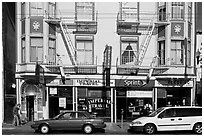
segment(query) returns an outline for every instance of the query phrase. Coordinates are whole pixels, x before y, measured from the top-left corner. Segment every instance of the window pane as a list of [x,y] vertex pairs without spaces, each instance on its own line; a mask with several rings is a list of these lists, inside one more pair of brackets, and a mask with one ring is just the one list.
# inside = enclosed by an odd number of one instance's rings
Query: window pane
[[38,55],[37,58],[38,56],[38,61],[43,61],[43,48],[38,48],[38,52],[37,50],[38,54]]
[[36,57],[36,48],[35,47],[32,47],[30,48],[31,52],[30,56],[31,58],[31,62],[33,62],[37,60]]
[[92,42],[85,42],[85,50],[92,50]]
[[84,49],[84,43],[80,42],[77,42],[77,49]]

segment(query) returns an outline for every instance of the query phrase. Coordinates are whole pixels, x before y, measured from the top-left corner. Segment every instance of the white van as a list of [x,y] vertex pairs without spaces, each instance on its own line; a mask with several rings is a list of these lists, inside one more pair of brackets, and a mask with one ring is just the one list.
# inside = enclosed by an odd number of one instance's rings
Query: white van
[[158,109],[147,116],[138,118],[132,121],[130,125],[129,124],[130,129],[128,130],[133,131],[143,131],[147,134],[153,134],[157,131],[168,131],[187,130],[192,130],[197,134],[202,134],[202,107],[181,106],[180,106],[178,107],[163,107]]

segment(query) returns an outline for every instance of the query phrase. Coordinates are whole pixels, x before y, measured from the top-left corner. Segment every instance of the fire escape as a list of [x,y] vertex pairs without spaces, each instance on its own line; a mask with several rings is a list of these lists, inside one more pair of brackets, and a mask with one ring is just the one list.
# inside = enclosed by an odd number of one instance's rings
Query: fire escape
[[[57,72],[61,74],[62,78],[64,78],[67,76],[64,74],[77,74],[84,73],[93,74],[97,73],[97,68],[93,60],[93,64],[86,65],[86,64],[83,65],[78,63],[76,55],[77,51],[77,50],[73,42],[72,35],[78,34],[89,35],[95,35],[97,32],[97,14],[95,11],[95,7],[94,2],[75,2],[75,14],[70,17],[66,17],[62,15],[58,18],[52,19],[48,19],[45,21],[49,24],[54,24],[58,30],[59,33],[61,33],[62,38],[64,42],[66,49],[67,52],[71,62],[71,65],[67,66],[65,66],[62,62],[55,65],[48,65],[46,66],[49,70],[53,72]],[[89,13],[91,10],[91,14],[87,13],[88,16],[85,18],[83,18],[79,15],[86,15],[86,9],[89,9]],[[79,13],[79,12],[83,12],[84,13]]]
[[[149,66],[150,67],[146,67],[142,66],[143,61],[145,57],[149,44],[151,40],[152,36],[157,34],[157,31],[156,31],[159,26],[165,26],[169,24],[168,22],[158,22],[156,18],[154,16],[150,17],[148,21],[147,20],[143,21],[142,17],[141,17],[143,13],[139,13],[139,3],[136,4],[138,5],[132,6],[135,4],[129,4],[129,7],[127,2],[121,2],[120,5],[120,10],[117,17],[117,32],[119,36],[131,35],[132,37],[137,36],[137,37],[141,36],[145,36],[141,44],[137,53],[136,52],[137,55],[132,62],[127,62],[129,63],[117,65],[117,74],[125,74],[146,75],[148,80],[149,80],[152,75],[162,73],[168,69],[166,68],[159,68],[157,61],[158,60],[158,56],[156,55],[152,55],[152,60]],[[131,17],[132,15],[132,21],[128,20],[127,16]]]

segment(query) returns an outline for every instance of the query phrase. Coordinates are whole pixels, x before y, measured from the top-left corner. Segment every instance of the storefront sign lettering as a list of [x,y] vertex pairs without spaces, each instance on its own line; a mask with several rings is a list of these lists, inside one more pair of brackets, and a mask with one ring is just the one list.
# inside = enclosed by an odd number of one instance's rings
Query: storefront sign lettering
[[193,87],[193,81],[190,81],[182,79],[167,79],[165,80],[156,80],[155,82],[155,86],[158,87]]
[[107,99],[98,98],[94,99],[89,99],[88,101],[89,107],[97,109],[100,109],[109,108],[111,103],[110,99]]
[[99,85],[97,84],[102,83],[98,80],[88,80],[84,79],[86,80],[77,80],[77,84],[82,85]]
[[133,86],[140,87],[146,85],[146,82],[142,80],[125,80],[124,83],[125,86]]
[[[75,86],[103,86],[103,80],[99,79],[79,79],[75,80]],[[113,80],[110,81],[110,86],[115,86],[115,81]]]

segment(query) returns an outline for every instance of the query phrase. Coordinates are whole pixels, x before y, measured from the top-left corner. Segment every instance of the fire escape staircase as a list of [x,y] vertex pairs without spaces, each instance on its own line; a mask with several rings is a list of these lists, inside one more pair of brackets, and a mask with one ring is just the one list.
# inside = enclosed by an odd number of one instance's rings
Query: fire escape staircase
[[69,30],[67,24],[66,24],[62,22],[60,22],[60,26],[62,33],[61,32],[64,42],[65,40],[65,46],[67,50],[69,56],[72,63],[72,65],[76,66],[77,64],[75,57],[76,49],[75,49],[71,40],[71,38]]

